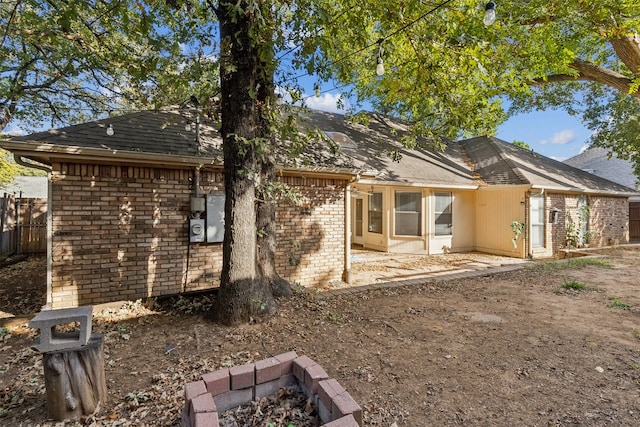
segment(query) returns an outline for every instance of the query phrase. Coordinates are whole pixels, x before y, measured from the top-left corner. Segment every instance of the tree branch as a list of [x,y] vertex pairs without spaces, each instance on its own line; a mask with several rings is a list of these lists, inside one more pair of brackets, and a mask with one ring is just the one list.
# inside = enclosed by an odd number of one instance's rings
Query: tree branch
[[15,5],[7,22],[7,25],[5,29],[2,41],[2,43],[0,43],[0,46],[3,46],[9,33],[9,30],[12,22],[15,16],[17,10],[20,4],[20,1],[17,1]]
[[543,78],[536,79],[530,84],[533,86],[538,86],[553,82],[572,81],[590,81],[600,83],[611,87],[625,93],[628,93],[633,97],[640,98],[640,90],[630,94],[629,91],[632,83],[632,79],[621,74],[596,64],[578,59],[576,59],[568,66],[578,71],[578,75],[564,74],[549,75]]
[[619,58],[627,67],[631,71],[633,75],[638,76],[640,72],[640,45],[635,37],[623,36],[624,37],[613,38],[609,40],[609,42]]

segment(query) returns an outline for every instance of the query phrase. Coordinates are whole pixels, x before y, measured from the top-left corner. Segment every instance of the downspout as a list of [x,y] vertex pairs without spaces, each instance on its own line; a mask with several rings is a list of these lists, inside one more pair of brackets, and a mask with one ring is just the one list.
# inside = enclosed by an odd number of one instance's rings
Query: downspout
[[51,172],[51,167],[43,164],[39,164],[28,162],[27,162],[20,156],[14,155],[14,158],[15,162],[22,166],[23,166],[40,170],[47,172]]
[[[199,216],[200,212],[204,210],[204,203],[202,203],[200,188],[200,172],[201,166],[196,166],[194,170],[193,181],[193,196],[190,201],[190,214],[188,219],[187,246],[187,250],[184,277],[182,288],[182,293],[186,292],[189,281],[189,269],[191,246],[190,235],[191,219]],[[199,130],[197,126],[196,128],[197,135],[196,138],[198,141],[199,135],[198,134]]]
[[196,166],[198,167],[195,167],[194,176],[194,197],[199,197],[200,195],[200,166]]
[[349,285],[352,283],[351,268],[351,191],[351,184],[356,183],[360,180],[360,174],[358,174],[349,181],[345,187],[345,224],[344,231],[345,229],[344,240],[344,262],[343,281]]
[[52,276],[53,278],[52,267],[53,241],[53,228],[52,221],[53,223],[52,204],[53,201],[52,196],[52,189],[51,172],[48,173],[47,200],[46,227],[47,255],[46,292],[46,303],[43,309],[52,309],[52,296],[53,292],[52,285]]

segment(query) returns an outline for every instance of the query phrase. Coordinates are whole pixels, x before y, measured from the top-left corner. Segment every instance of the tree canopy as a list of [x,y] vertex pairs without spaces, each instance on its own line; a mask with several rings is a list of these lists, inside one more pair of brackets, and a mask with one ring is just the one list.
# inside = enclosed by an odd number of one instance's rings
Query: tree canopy
[[192,13],[184,7],[177,10],[167,7],[164,1],[137,1],[71,0],[67,1],[13,0],[0,3],[0,131],[14,120],[29,130],[40,128],[46,120],[53,126],[75,123],[111,113],[161,105],[180,99],[188,99],[189,95],[212,92],[217,84],[217,64],[211,53],[217,49],[215,33],[210,22],[201,20],[202,14]]
[[[296,24],[316,29],[300,39],[299,61],[322,78],[332,77],[343,83],[353,83],[353,94],[361,101],[371,101],[376,109],[393,113],[414,123],[416,132],[436,136],[458,137],[492,133],[508,115],[537,109],[560,108],[580,117],[593,132],[592,142],[616,151],[623,158],[632,158],[639,166],[640,130],[637,113],[640,101],[640,3],[634,0],[607,0],[596,2],[581,0],[535,0],[524,2],[508,0],[496,2],[497,21],[488,27],[482,19],[486,4],[475,0],[414,1],[398,2],[390,0],[343,2],[307,0],[297,2],[298,6],[316,11]],[[378,55],[384,63],[385,73],[380,77],[374,72]],[[503,108],[503,100],[509,100],[510,109]]]
[[[475,0],[415,0],[407,1],[299,0],[271,2],[274,21],[272,40],[276,55],[276,86],[296,88],[298,75],[316,75],[319,82],[330,80],[349,85],[345,90],[359,102],[368,102],[373,108],[412,121],[417,133],[435,136],[459,137],[493,133],[509,114],[537,109],[562,108],[579,117],[594,131],[593,141],[626,157],[637,155],[640,135],[637,115],[640,78],[640,4],[634,0],[604,0],[596,3],[583,0],[496,1],[497,20],[489,27],[482,22],[486,2]],[[84,0],[65,1],[17,0],[0,4],[0,130],[12,119],[35,129],[46,119],[53,125],[76,122],[114,111],[157,106],[196,95],[203,100],[219,90],[218,72],[219,40],[215,12],[219,1],[171,0],[124,1]],[[384,76],[375,73],[378,56],[384,62]],[[503,101],[509,99],[511,108],[505,112]]]

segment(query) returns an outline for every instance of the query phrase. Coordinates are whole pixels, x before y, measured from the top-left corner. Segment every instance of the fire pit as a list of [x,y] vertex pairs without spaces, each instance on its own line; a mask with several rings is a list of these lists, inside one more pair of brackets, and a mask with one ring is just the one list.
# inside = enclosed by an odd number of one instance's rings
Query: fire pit
[[278,393],[281,388],[296,386],[310,399],[317,410],[319,421],[323,427],[362,427],[362,411],[360,407],[345,389],[334,379],[330,379],[324,369],[314,361],[305,355],[299,356],[294,352],[289,352],[256,362],[219,370],[202,375],[200,380],[185,384],[185,404],[182,414],[182,426],[189,427],[219,426],[218,414],[250,403],[255,400]]

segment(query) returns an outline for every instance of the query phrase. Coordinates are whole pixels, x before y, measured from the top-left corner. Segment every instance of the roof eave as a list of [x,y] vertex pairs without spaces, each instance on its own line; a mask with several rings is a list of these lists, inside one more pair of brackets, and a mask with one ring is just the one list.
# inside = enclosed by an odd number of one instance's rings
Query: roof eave
[[[19,142],[1,141],[0,146],[19,156],[36,158],[40,161],[45,160],[50,164],[59,160],[87,161],[100,163],[117,161],[126,164],[147,165],[151,166],[161,164],[167,166],[186,167],[197,166],[204,167],[208,166],[223,167],[222,160],[211,157],[174,155],[155,153],[100,149],[72,146],[62,146],[32,141]],[[336,178],[350,178],[358,176],[373,176],[375,172],[346,168],[314,166],[315,167],[290,167],[277,169],[281,173],[294,175],[299,174],[307,176],[330,176]]]
[[548,191],[559,193],[564,193],[592,195],[604,195],[620,197],[631,197],[639,195],[639,193],[613,190],[609,190],[589,189],[574,187],[568,187],[560,186],[562,187],[539,185],[532,185],[531,187],[532,189]]
[[362,179],[357,183],[365,185],[385,185],[399,187],[415,187],[443,189],[472,190],[478,189],[479,185],[467,184],[444,184],[440,183],[418,182],[408,182],[392,181],[388,181],[377,179]]
[[32,141],[17,142],[7,141],[1,141],[0,147],[10,151],[17,155],[45,159],[50,165],[53,161],[62,160],[86,160],[94,162],[117,161],[124,163],[146,164],[150,165],[160,163],[164,165],[180,166],[205,165],[221,165],[221,161],[210,157],[175,155],[156,153],[101,149],[75,146],[63,146]]
[[278,168],[278,173],[285,175],[297,175],[307,177],[328,177],[340,179],[348,179],[360,177],[367,173],[367,171],[362,171],[355,169],[332,167],[319,167],[298,167]]

